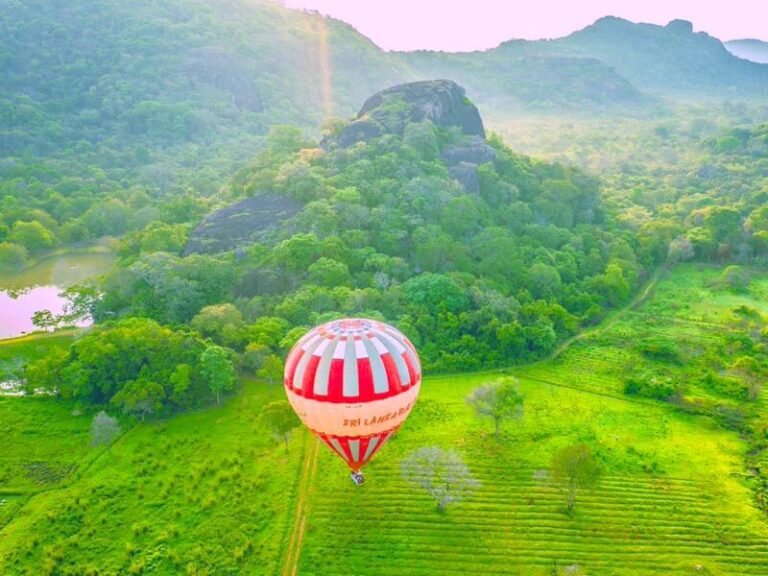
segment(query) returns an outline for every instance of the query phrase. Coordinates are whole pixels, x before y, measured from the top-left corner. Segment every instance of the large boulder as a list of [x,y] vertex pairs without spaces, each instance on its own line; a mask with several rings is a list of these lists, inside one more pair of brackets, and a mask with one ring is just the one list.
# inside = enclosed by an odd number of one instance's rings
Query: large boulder
[[183,254],[184,256],[194,253],[216,253],[241,248],[253,243],[268,239],[271,234],[279,229],[281,223],[295,216],[302,207],[300,203],[284,195],[268,193],[252,197],[209,214],[191,233]]
[[338,134],[325,138],[320,145],[326,148],[333,143],[342,147],[347,147],[361,141],[366,141],[387,133],[402,135],[407,124],[429,120],[437,126],[459,128],[464,134],[484,138],[485,132],[482,120],[478,110],[466,96],[464,88],[449,80],[433,80],[403,84],[388,88],[374,94],[365,101],[355,120],[345,126]]
[[484,139],[478,136],[474,136],[466,139],[463,143],[444,149],[441,155],[449,166],[454,166],[460,163],[469,163],[477,165],[492,162],[495,158],[495,150],[486,143]]

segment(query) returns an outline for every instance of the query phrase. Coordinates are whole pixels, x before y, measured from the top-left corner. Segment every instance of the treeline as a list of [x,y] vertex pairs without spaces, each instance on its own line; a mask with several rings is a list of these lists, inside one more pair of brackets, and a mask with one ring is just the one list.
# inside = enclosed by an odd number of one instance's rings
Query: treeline
[[53,349],[45,358],[29,364],[24,371],[29,390],[40,389],[89,404],[110,404],[125,414],[143,418],[151,415],[203,405],[220,397],[221,392],[230,390],[235,386],[236,375],[231,351],[204,340],[194,331],[174,330],[144,318],[132,318],[98,327],[73,343],[67,350]]

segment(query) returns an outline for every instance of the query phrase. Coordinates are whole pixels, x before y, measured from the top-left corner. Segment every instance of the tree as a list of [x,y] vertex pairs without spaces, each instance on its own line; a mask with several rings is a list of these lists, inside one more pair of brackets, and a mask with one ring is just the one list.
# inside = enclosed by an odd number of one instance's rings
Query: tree
[[566,493],[566,509],[570,514],[575,504],[577,490],[593,486],[599,479],[601,472],[599,465],[589,446],[582,444],[578,444],[565,447],[556,453],[552,458],[550,467],[553,480],[559,485],[560,489]]
[[261,379],[266,380],[270,385],[280,380],[283,376],[283,362],[277,355],[271,354],[265,358],[261,368],[257,371],[256,376]]
[[528,273],[528,286],[535,298],[550,298],[554,296],[559,292],[562,283],[560,275],[556,268],[540,262],[536,262],[531,267]]
[[236,379],[236,373],[229,354],[226,349],[213,345],[207,347],[200,357],[201,374],[208,385],[211,391],[215,393],[217,405],[220,405],[220,392],[230,390],[234,387]]
[[246,347],[240,358],[240,369],[251,373],[256,374],[263,366],[266,359],[270,354],[270,348],[266,345],[254,342],[250,342]]
[[458,503],[480,486],[479,482],[471,473],[459,454],[452,450],[444,450],[438,447],[423,447],[411,453],[406,459],[401,462],[401,474],[406,481],[422,488],[435,499],[438,511],[443,511],[450,503]]
[[112,398],[111,403],[118,405],[125,413],[138,416],[143,422],[146,417],[161,410],[165,396],[165,391],[162,385],[153,381],[141,378],[128,383],[119,390]]
[[41,223],[37,221],[20,221],[15,223],[8,237],[9,241],[23,246],[32,253],[52,247],[55,243],[55,239],[52,233]]
[[266,405],[263,410],[260,417],[261,422],[269,429],[275,439],[284,443],[286,455],[288,451],[288,445],[292,431],[300,424],[300,420],[291,406],[287,401],[277,401]]
[[92,422],[91,431],[92,440],[91,441],[92,446],[110,445],[119,435],[121,431],[118,421],[114,418],[110,416],[104,411],[100,411],[94,418]]
[[495,435],[498,439],[500,426],[504,420],[521,418],[523,414],[523,398],[519,391],[516,379],[512,378],[505,378],[500,381],[483,385],[474,389],[466,399],[467,403],[474,408],[476,415],[483,417],[489,417],[494,421]]
[[57,325],[58,321],[56,317],[52,313],[50,310],[45,309],[34,312],[32,316],[32,323],[37,327],[46,330]]
[[332,287],[346,284],[349,280],[349,270],[346,264],[342,263],[330,258],[322,257],[308,267],[309,280],[315,283],[324,286]]
[[689,260],[695,255],[694,246],[689,238],[682,236],[676,238],[670,242],[668,253],[668,258],[671,263],[676,263]]
[[219,304],[207,306],[191,319],[191,325],[205,337],[211,338],[220,343],[231,346],[237,346],[245,337],[243,330],[244,323],[242,314],[232,303]]

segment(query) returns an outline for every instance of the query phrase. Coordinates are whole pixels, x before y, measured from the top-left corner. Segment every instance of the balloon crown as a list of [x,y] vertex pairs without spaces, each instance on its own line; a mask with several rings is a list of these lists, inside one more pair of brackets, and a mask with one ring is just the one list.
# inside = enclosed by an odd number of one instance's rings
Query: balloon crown
[[372,324],[371,320],[354,318],[352,319],[343,319],[330,322],[325,327],[327,331],[337,334],[350,334],[363,333],[370,330],[372,328]]

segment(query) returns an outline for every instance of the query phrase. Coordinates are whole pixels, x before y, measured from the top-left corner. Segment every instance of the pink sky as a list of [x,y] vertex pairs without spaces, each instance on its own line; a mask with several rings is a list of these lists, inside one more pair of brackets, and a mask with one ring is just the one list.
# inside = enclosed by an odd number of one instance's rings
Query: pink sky
[[316,10],[349,23],[384,49],[395,50],[430,49],[460,51],[493,47],[505,40],[516,38],[532,39],[561,37],[584,27],[605,15],[619,16],[633,21],[664,24],[675,18],[693,21],[695,31],[704,31],[723,40],[743,38],[758,38],[768,40],[768,0],[480,0],[284,0],[287,7]]

